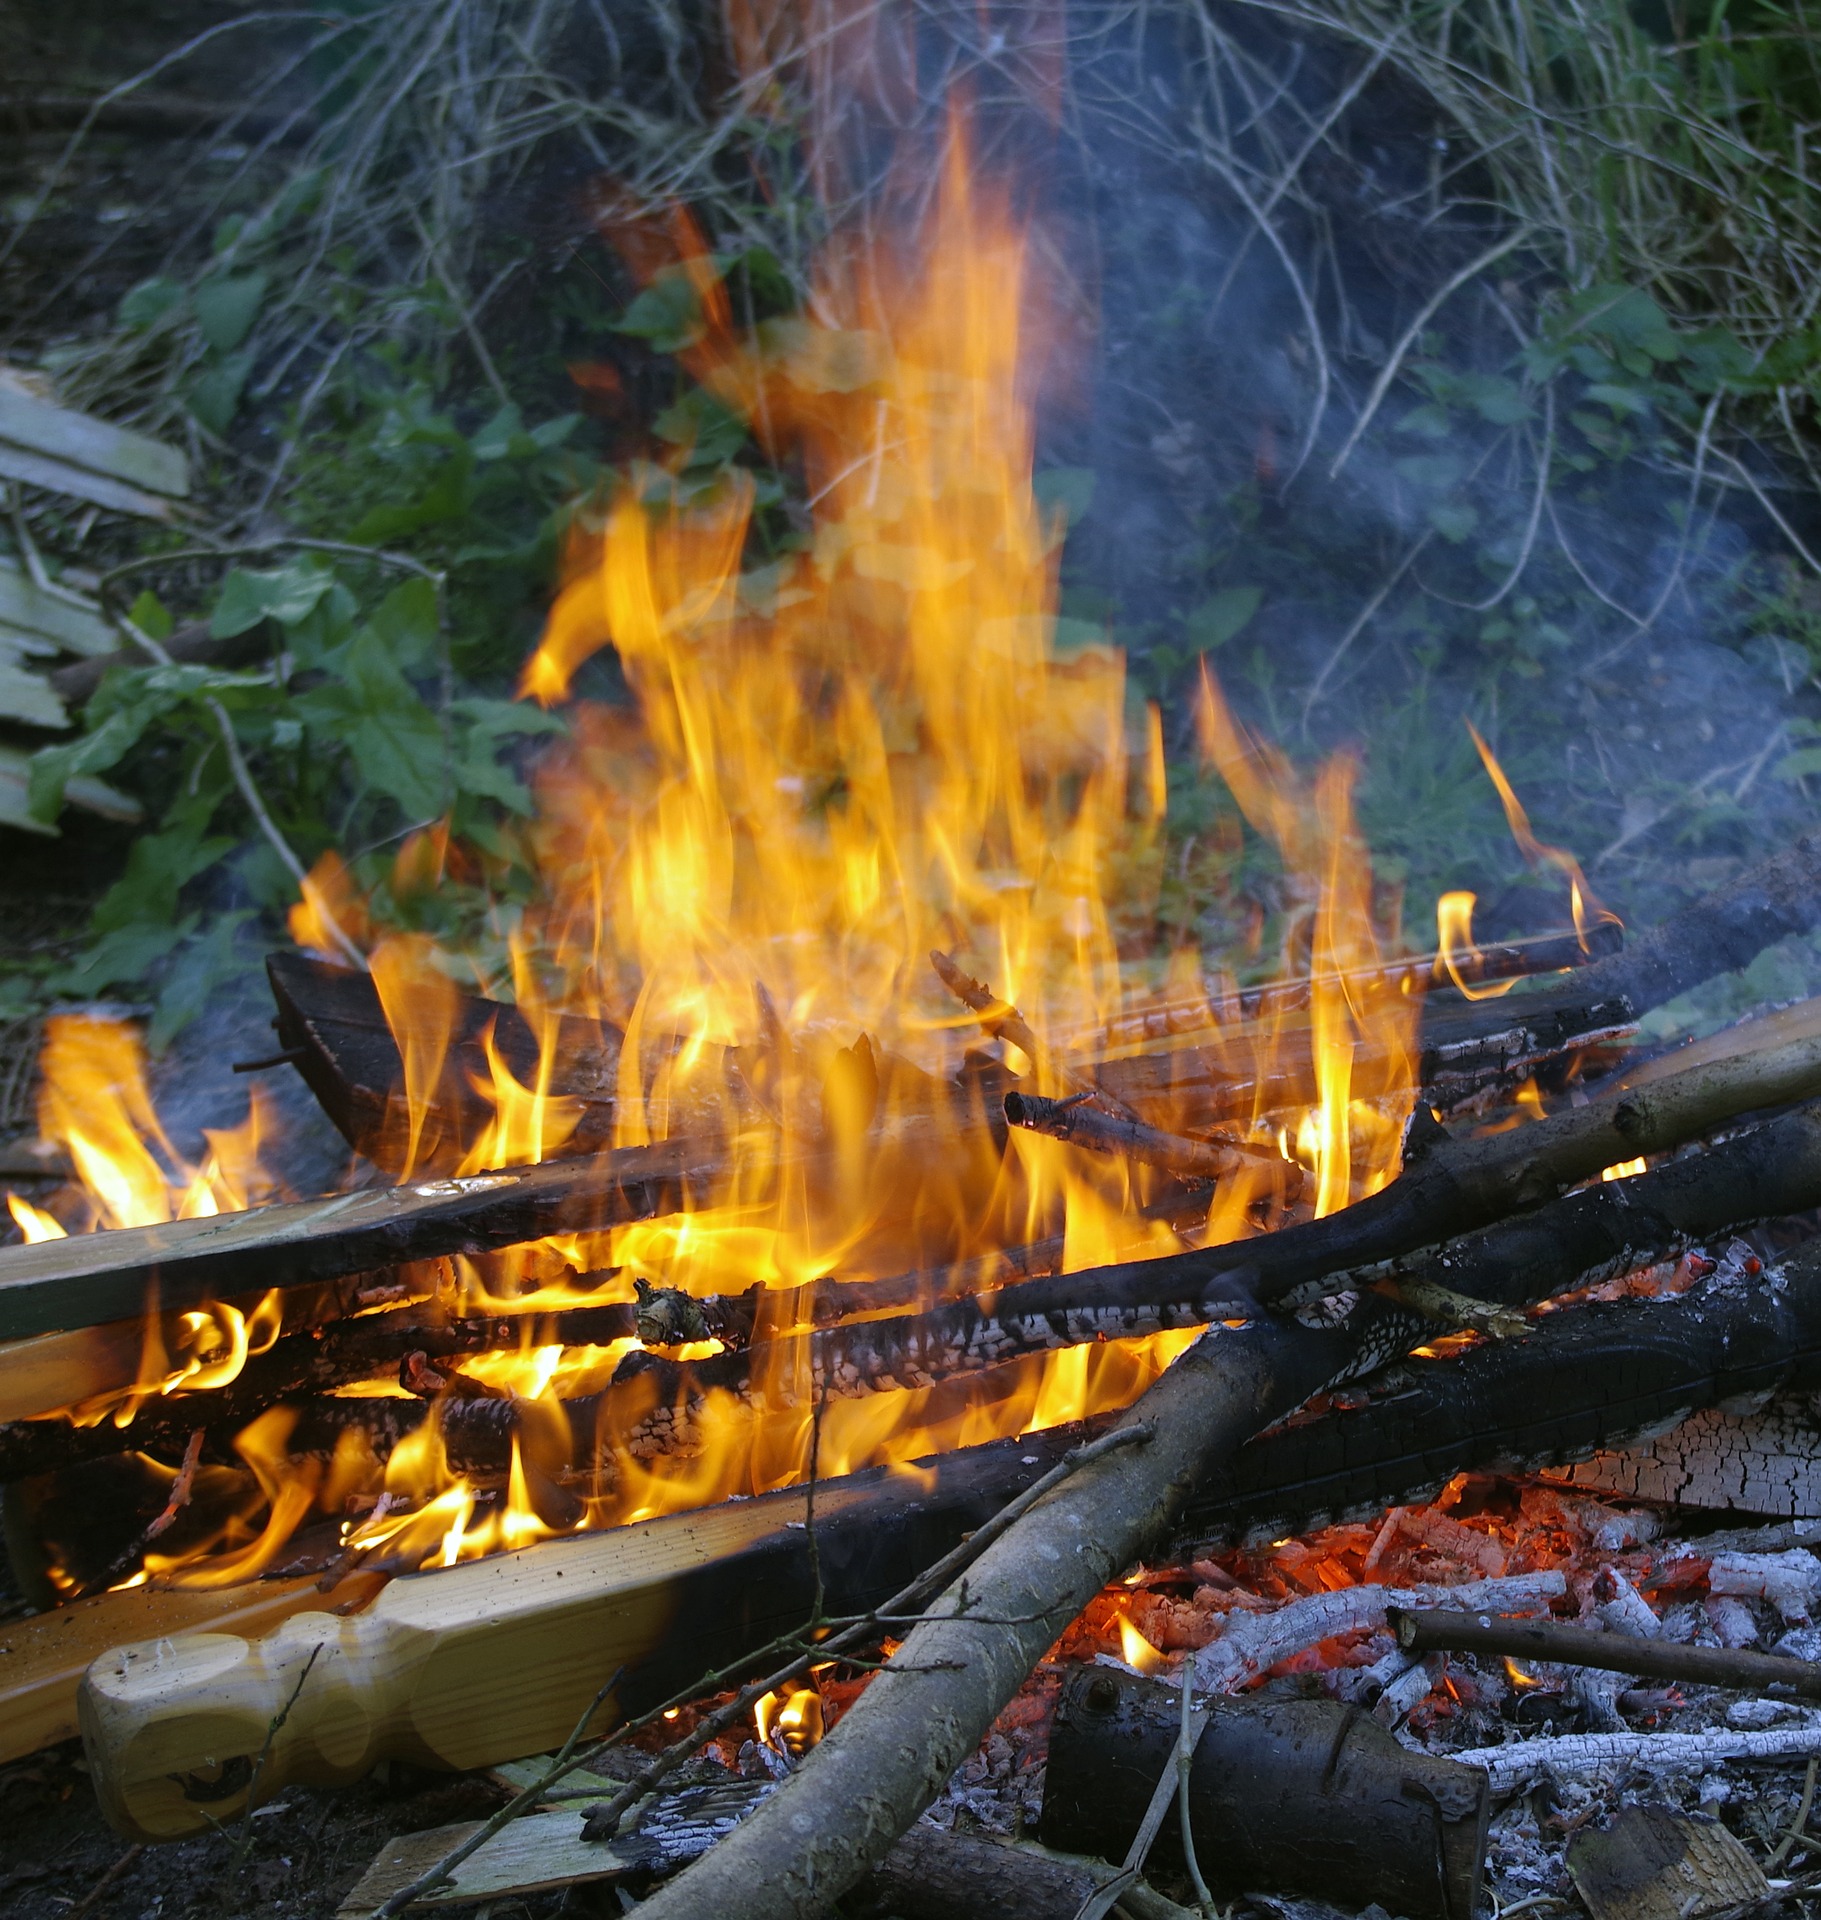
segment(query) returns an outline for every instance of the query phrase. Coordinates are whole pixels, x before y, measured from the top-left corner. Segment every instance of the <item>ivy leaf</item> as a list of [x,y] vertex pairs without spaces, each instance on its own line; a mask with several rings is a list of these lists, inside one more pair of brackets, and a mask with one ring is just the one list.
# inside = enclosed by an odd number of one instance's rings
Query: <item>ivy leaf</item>
[[703,333],[701,307],[695,286],[684,267],[672,266],[662,269],[642,292],[633,300],[615,326],[615,331],[646,340],[655,351],[672,354],[695,343]]
[[1471,535],[1479,524],[1479,515],[1473,507],[1464,503],[1442,503],[1431,508],[1428,517],[1431,524],[1441,536],[1452,544],[1459,545]]
[[287,627],[299,623],[312,611],[335,582],[329,571],[306,558],[269,571],[234,569],[224,582],[211,621],[211,636],[220,639],[232,637],[269,618]]
[[659,437],[684,450],[685,467],[720,466],[733,459],[747,439],[746,422],[706,389],[695,387],[654,419],[653,428]]
[[262,270],[244,274],[220,277],[206,281],[197,287],[191,300],[198,327],[206,343],[218,353],[227,354],[242,345],[251,330],[266,293],[269,278]]
[[118,309],[119,322],[130,331],[141,333],[149,331],[158,321],[182,308],[187,300],[186,290],[178,281],[166,276],[159,276],[139,282],[121,298]]
[[1262,601],[1263,589],[1252,586],[1223,588],[1190,613],[1185,622],[1185,634],[1194,652],[1216,651],[1238,635],[1250,623]]

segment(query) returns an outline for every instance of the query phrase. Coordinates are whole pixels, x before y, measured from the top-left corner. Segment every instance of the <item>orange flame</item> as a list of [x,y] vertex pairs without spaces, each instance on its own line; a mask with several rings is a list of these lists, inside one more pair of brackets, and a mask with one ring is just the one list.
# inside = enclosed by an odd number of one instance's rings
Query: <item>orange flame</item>
[[1604,906],[1593,893],[1576,858],[1564,849],[1541,842],[1533,834],[1526,812],[1488,743],[1470,720],[1465,722],[1486,770],[1500,797],[1511,834],[1527,864],[1533,867],[1545,863],[1556,867],[1569,881],[1573,922],[1584,952],[1588,947],[1589,928],[1598,925],[1622,925],[1617,915]]
[[[615,652],[637,710],[569,706],[525,835],[539,882],[509,940],[510,980],[415,935],[371,943],[370,918],[339,861],[325,862],[292,923],[298,939],[333,955],[333,930],[357,930],[403,1061],[407,1168],[518,1165],[563,1151],[579,1111],[560,1080],[559,1013],[611,1035],[612,1141],[631,1146],[694,1132],[724,1143],[725,1176],[692,1212],[521,1250],[482,1275],[451,1262],[453,1307],[520,1315],[519,1350],[453,1362],[474,1383],[513,1394],[521,1437],[506,1486],[481,1486],[452,1471],[433,1414],[384,1464],[332,1473],[318,1496],[384,1498],[346,1528],[349,1548],[445,1562],[569,1528],[620,1522],[801,1480],[810,1467],[813,1398],[800,1341],[756,1346],[750,1399],[719,1393],[672,1411],[690,1450],[653,1451],[625,1430],[572,1436],[566,1407],[610,1378],[629,1345],[561,1351],[538,1341],[533,1317],[561,1301],[627,1300],[636,1275],[698,1294],[942,1268],[984,1251],[1059,1236],[1067,1270],[1180,1248],[1172,1229],[1138,1214],[1148,1174],[1024,1131],[1001,1154],[962,1093],[970,1049],[1028,1086],[1060,1094],[1113,1072],[1121,1050],[1106,1039],[1140,992],[1120,944],[1155,919],[1157,848],[1169,798],[1161,716],[1134,703],[1112,646],[1056,646],[1059,523],[1038,508],[1030,368],[1049,321],[1008,195],[970,174],[965,124],[952,123],[934,208],[912,233],[837,235],[802,316],[741,330],[703,237],[680,214],[617,232],[640,279],[680,275],[698,314],[682,360],[714,404],[745,423],[770,458],[801,459],[810,522],[781,545],[750,475],[736,465],[703,474],[686,448],[633,465],[599,507],[579,512],[544,636],[520,692],[544,704],[568,701],[579,669],[603,647]],[[1242,1136],[1256,1151],[1213,1195],[1202,1241],[1256,1232],[1261,1210],[1323,1214],[1375,1190],[1393,1175],[1414,1084],[1420,971],[1392,965],[1397,907],[1376,897],[1342,757],[1305,780],[1228,716],[1211,678],[1200,697],[1208,753],[1247,817],[1280,848],[1294,906],[1287,956],[1313,975],[1307,999],[1281,1017],[1222,1024],[1210,1011],[1197,1040],[1239,1092],[1132,1095],[1155,1124]],[[986,1382],[830,1400],[814,1439],[824,1475],[977,1442],[1128,1404],[1196,1335],[1191,1331],[1030,1356]],[[538,1064],[510,1070],[493,1036],[460,1041],[493,1118],[452,1144],[457,981],[511,994],[538,1041]],[[933,947],[963,956],[1027,1025],[1016,1048],[947,998],[928,968]],[[400,850],[394,893],[467,856],[440,830]],[[562,1479],[574,1444],[599,1440],[599,1477]],[[606,1276],[588,1293],[550,1282],[568,1266]]]

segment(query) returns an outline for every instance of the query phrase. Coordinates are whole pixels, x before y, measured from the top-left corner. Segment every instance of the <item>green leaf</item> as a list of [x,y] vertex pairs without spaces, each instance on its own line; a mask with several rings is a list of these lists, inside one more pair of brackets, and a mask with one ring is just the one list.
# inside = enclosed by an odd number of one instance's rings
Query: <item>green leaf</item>
[[207,815],[220,798],[219,786],[207,810],[194,809],[189,817],[154,834],[142,835],[134,841],[121,875],[95,905],[92,924],[100,933],[118,933],[139,924],[171,925],[176,919],[181,889],[232,850],[237,843],[231,836],[207,836]]
[[653,428],[659,437],[684,450],[686,467],[718,466],[730,461],[746,442],[747,432],[745,421],[705,388],[696,387],[655,417]]
[[179,282],[166,276],[159,276],[142,281],[129,290],[121,299],[118,310],[119,322],[131,331],[144,333],[149,330],[160,320],[184,306],[187,297],[186,290]]
[[1225,588],[1217,592],[1188,615],[1184,630],[1190,648],[1195,652],[1214,652],[1241,633],[1254,617],[1262,601],[1264,589],[1252,586]]
[[438,605],[434,583],[421,577],[413,577],[390,591],[372,617],[371,628],[396,666],[407,673],[434,658],[438,648]]
[[220,277],[201,283],[192,297],[197,326],[207,344],[218,353],[227,354],[244,342],[251,330],[267,291],[268,277],[263,271]]
[[1821,774],[1821,747],[1812,747],[1799,750],[1783,757],[1777,764],[1774,771],[1777,778],[1790,781],[1816,774]]
[[364,788],[394,800],[412,821],[440,816],[449,798],[449,773],[445,766],[446,746],[442,724],[406,681],[378,634],[369,628],[357,633],[336,657],[337,677],[298,696],[292,706],[313,732],[344,747]]
[[1519,424],[1531,416],[1530,400],[1518,383],[1502,376],[1486,374],[1467,374],[1460,377],[1458,387],[1461,397],[1488,423],[1505,426]]
[[650,284],[633,300],[614,327],[616,331],[646,340],[657,352],[674,353],[694,343],[701,337],[703,326],[700,304],[694,285],[683,267],[673,266],[661,270]]
[[1093,469],[1081,467],[1058,467],[1034,474],[1032,485],[1034,495],[1039,504],[1048,511],[1062,510],[1070,527],[1078,525],[1089,514],[1094,496],[1097,476]]
[[148,589],[138,595],[129,611],[128,617],[134,626],[153,640],[161,642],[168,638],[174,629],[174,618],[156,594]]
[[1454,486],[1461,478],[1465,470],[1464,462],[1453,454],[1428,454],[1402,457],[1393,463],[1395,473],[1415,485],[1441,490]]
[[1584,398],[1608,406],[1614,413],[1635,417],[1647,416],[1651,410],[1650,399],[1635,388],[1607,383],[1599,383],[1588,386]]
[[335,582],[327,569],[306,558],[269,571],[235,569],[224,580],[211,621],[211,635],[220,640],[246,631],[267,618],[289,627],[301,621],[312,611]]
[[513,449],[514,442],[525,438],[521,411],[515,403],[507,402],[470,438],[469,445],[475,459],[484,462],[502,459]]
[[192,912],[173,924],[137,922],[106,934],[73,962],[58,984],[62,991],[91,997],[118,983],[138,984],[190,935],[200,917]]
[[1445,439],[1451,430],[1450,416],[1446,407],[1436,403],[1425,403],[1409,411],[1397,421],[1394,431],[1432,440]]
[[154,1053],[161,1052],[180,1031],[205,1010],[224,983],[247,970],[249,956],[241,950],[240,930],[253,916],[250,910],[239,909],[211,916],[205,931],[185,946],[179,964],[169,969],[147,1033],[148,1045]]
[[464,444],[458,452],[453,450],[438,463],[429,482],[416,497],[371,508],[355,525],[348,537],[358,544],[383,545],[426,528],[463,519],[473,503],[473,458]]
[[238,411],[242,393],[252,366],[251,355],[243,352],[229,355],[218,363],[205,369],[190,382],[185,396],[191,412],[204,428],[218,437],[225,434]]

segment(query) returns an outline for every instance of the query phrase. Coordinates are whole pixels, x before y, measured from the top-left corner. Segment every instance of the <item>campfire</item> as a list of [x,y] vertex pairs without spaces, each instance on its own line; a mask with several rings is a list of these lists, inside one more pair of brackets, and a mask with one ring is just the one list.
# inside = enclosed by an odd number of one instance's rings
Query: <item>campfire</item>
[[[379,904],[334,854],[308,873],[270,973],[276,1044],[251,1062],[246,1116],[188,1161],[160,1121],[133,1028],[93,1012],[49,1022],[38,1134],[69,1180],[7,1197],[21,1244],[0,1252],[0,1458],[13,1562],[51,1605],[0,1653],[13,1754],[82,1728],[97,1789],[122,1832],[169,1840],[390,1759],[499,1770],[536,1807],[580,1770],[596,1860],[617,1860],[627,1810],[704,1753],[740,1782],[701,1873],[787,1875],[778,1813],[823,1777],[827,1875],[852,1882],[930,1802],[1029,1819],[1058,1847],[1141,1864],[1165,1814],[1185,1885],[1274,1886],[1467,1920],[1479,1899],[1492,1787],[1528,1778],[1498,1715],[1541,1738],[1571,1693],[1586,1741],[1634,1739],[1588,1672],[1662,1681],[1638,1711],[1668,1716],[1677,1686],[1815,1686],[1789,1658],[1665,1639],[1657,1608],[1762,1605],[1804,1624],[1813,1560],[1669,1539],[1664,1512],[1707,1475],[1719,1506],[1774,1511],[1750,1478],[1821,1354],[1821,1265],[1789,1222],[1821,1198],[1821,1010],[1800,1002],[1675,1050],[1635,1043],[1645,1014],[1821,918],[1821,853],[1806,841],[1653,930],[1622,930],[1567,851],[1540,843],[1490,746],[1474,737],[1524,859],[1559,882],[1560,926],[1498,945],[1476,940],[1472,893],[1444,895],[1432,940],[1372,868],[1344,755],[1308,774],[1238,720],[1206,670],[1191,715],[1202,760],[1250,828],[1201,867],[1219,909],[1251,846],[1281,863],[1281,941],[1239,923],[1221,956],[1159,934],[1169,725],[1106,643],[1067,643],[1056,612],[1060,524],[1032,495],[1034,378],[1061,327],[1027,234],[956,115],[938,193],[903,230],[832,239],[807,318],[745,326],[693,225],[600,214],[651,297],[692,302],[688,371],[775,459],[801,462],[814,519],[788,529],[750,483],[696,484],[683,449],[580,508],[521,699],[568,718],[536,764],[532,897],[484,900],[467,941],[387,930],[442,893],[485,894],[486,852],[437,824],[402,841]],[[288,1194],[267,1076],[300,1074],[354,1154],[343,1191]],[[1296,1787],[1301,1825],[1214,1852],[1251,1817],[1238,1778],[1320,1737],[1347,1765]],[[1560,1621],[1582,1597],[1605,1633],[1637,1641],[1611,1670]],[[1817,1751],[1806,1722],[1737,1730],[1737,1753]],[[430,1881],[385,1861],[367,1911],[397,1912]],[[1242,1690],[1300,1674],[1328,1696],[1261,1707]],[[1451,1721],[1473,1763],[1396,1745]],[[1142,1788],[1107,1790],[1105,1754],[1125,1742]],[[611,653],[629,699],[577,693]],[[907,1783],[881,1755],[929,1748]],[[1414,1822],[1441,1864],[1413,1872]]]

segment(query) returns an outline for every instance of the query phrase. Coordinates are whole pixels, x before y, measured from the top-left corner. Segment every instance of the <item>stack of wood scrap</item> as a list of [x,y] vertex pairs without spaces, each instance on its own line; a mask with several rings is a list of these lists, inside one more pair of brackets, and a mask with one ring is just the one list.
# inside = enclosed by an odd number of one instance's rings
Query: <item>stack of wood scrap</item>
[[[43,489],[101,510],[170,522],[189,491],[188,463],[179,449],[57,404],[43,377],[0,366],[0,486],[5,492],[16,556],[0,559],[0,723],[23,733],[0,743],[0,824],[37,832],[55,831],[31,815],[29,804],[30,733],[65,731],[72,721],[55,663],[99,660],[119,650],[122,640],[98,603],[47,572],[20,509],[24,489]],[[139,814],[135,802],[99,780],[84,775],[69,783],[67,800],[106,817],[132,821]]]

